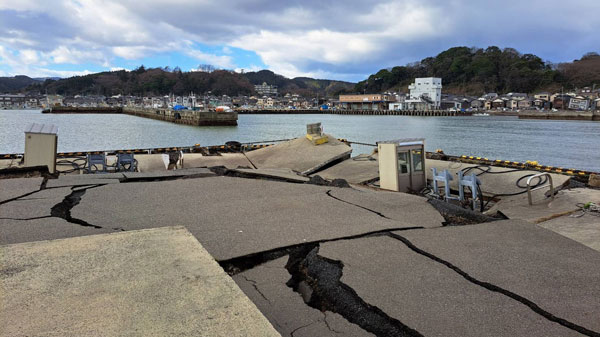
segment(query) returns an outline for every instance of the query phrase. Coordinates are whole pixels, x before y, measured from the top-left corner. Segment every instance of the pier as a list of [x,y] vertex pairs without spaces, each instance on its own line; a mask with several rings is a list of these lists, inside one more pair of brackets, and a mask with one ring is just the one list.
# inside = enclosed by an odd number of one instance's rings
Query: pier
[[348,115],[384,115],[407,116],[430,116],[434,117],[449,116],[471,116],[472,113],[468,112],[464,112],[440,110],[348,110],[328,109],[324,110],[302,109],[260,109],[258,110],[237,110],[238,114],[325,114]]
[[44,113],[67,114],[111,114],[122,113],[135,116],[165,121],[181,124],[196,126],[237,126],[237,112],[233,111],[207,111],[185,110],[155,109],[120,107],[67,107],[61,106],[55,107],[41,111]]
[[539,119],[562,120],[579,120],[596,121],[600,121],[600,112],[586,111],[571,111],[562,110],[558,111],[524,111],[518,113],[519,119]]

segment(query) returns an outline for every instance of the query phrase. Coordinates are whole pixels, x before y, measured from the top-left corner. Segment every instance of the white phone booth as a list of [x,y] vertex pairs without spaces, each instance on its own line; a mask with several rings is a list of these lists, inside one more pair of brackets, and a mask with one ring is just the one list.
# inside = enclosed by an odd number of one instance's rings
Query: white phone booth
[[417,192],[426,187],[425,154],[424,143],[425,139],[421,138],[413,138],[409,139],[403,139],[378,142],[380,186],[383,189],[402,192],[407,192],[412,191]]

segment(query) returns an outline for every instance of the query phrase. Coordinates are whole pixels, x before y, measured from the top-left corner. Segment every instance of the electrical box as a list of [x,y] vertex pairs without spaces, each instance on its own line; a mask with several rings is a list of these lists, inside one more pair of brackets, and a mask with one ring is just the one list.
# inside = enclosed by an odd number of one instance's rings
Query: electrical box
[[383,189],[402,192],[419,191],[426,187],[424,138],[412,138],[410,139],[403,139],[378,142],[380,186]]
[[307,124],[307,131],[306,138],[311,141],[314,145],[318,145],[323,144],[328,142],[328,136],[323,134],[322,130],[321,123],[314,123],[312,124]]
[[50,173],[54,173],[56,169],[57,143],[57,137],[58,129],[55,125],[47,124],[41,124],[33,123],[28,126],[25,131],[25,140],[24,163],[26,167],[37,166],[47,166]]

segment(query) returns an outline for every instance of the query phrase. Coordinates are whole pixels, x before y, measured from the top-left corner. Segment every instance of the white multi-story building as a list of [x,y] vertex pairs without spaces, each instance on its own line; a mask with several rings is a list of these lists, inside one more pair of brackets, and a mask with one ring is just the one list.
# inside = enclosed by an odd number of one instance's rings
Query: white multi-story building
[[434,109],[439,109],[441,104],[441,100],[442,78],[430,77],[428,78],[416,78],[414,83],[408,86],[410,93],[408,98],[405,102],[408,109],[414,109],[418,110],[421,109],[425,110]]
[[277,95],[277,86],[273,85],[269,85],[265,82],[264,82],[260,85],[255,85],[255,91],[260,95]]

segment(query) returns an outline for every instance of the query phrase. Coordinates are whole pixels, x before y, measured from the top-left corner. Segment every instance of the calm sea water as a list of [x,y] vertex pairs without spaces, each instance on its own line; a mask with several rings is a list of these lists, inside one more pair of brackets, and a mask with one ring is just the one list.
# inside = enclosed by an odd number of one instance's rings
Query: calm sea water
[[[430,117],[382,116],[308,115],[239,115],[238,127],[192,127],[120,114],[82,114],[43,114],[39,111],[0,110],[0,153],[22,153],[24,148],[24,129],[31,122],[56,124],[59,129],[59,152],[183,146],[190,146],[198,143],[202,145],[219,145],[232,140],[248,142],[283,139],[302,136],[308,123],[321,122],[326,132],[339,138],[368,143],[384,140],[418,137],[426,138],[426,150],[443,149],[445,153],[455,155],[472,155],[496,159],[516,161],[536,160],[545,165],[600,171],[600,122],[571,121],[521,120],[515,117]],[[370,153],[373,148],[366,146],[353,146],[353,154]]]

